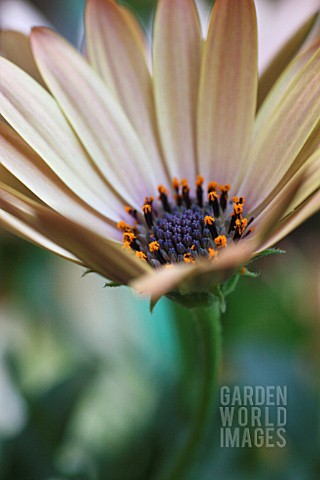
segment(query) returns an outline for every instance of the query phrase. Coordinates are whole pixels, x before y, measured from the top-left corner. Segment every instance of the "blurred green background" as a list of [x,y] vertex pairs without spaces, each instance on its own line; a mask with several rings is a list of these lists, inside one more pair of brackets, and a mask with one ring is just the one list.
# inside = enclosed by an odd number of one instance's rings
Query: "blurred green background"
[[[197,384],[192,383],[194,329],[184,310],[163,299],[157,306],[151,318],[147,301],[137,298],[127,287],[104,289],[104,280],[91,274],[82,278],[82,270],[0,230],[0,480],[137,480],[156,479],[161,466],[169,459],[184,434],[190,418],[190,405]],[[237,289],[228,299],[227,313],[223,317],[223,336],[224,352],[220,383],[224,385],[286,385],[288,389],[286,448],[221,448],[219,442],[220,420],[218,414],[209,425],[206,445],[186,480],[241,479],[317,480],[320,476],[320,264],[320,218],[317,214],[280,245],[288,254],[261,260],[253,266],[262,273],[257,279],[242,278]],[[32,1],[56,28],[76,44],[81,44],[83,0]],[[127,1],[148,26],[155,1],[146,0]],[[182,360],[189,370],[181,377]],[[184,339],[184,345],[177,344],[178,331]]]

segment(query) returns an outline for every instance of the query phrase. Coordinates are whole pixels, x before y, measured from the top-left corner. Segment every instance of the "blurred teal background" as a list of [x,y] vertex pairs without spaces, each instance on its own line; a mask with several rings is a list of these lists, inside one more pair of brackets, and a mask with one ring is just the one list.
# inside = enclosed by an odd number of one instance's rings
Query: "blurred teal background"
[[[187,370],[181,379],[182,360],[192,375],[195,357],[192,348],[195,332],[186,312],[164,299],[157,305],[151,318],[147,302],[137,297],[126,287],[105,289],[103,279],[91,274],[81,277],[83,270],[0,230],[0,480],[139,480],[156,479],[161,465],[171,457],[190,420],[190,407],[196,384],[190,383]],[[237,289],[228,299],[227,313],[223,317],[223,334],[224,354],[220,385],[288,385],[286,448],[221,448],[219,444],[220,419],[218,414],[209,425],[206,445],[186,480],[248,480],[317,480],[320,476],[320,385],[319,376],[320,354],[320,222],[317,214],[280,245],[288,254],[261,260],[253,266],[262,273],[257,279],[242,278]],[[81,21],[84,2],[80,0],[33,1],[53,25],[73,43],[80,45],[82,36]],[[146,0],[127,1],[148,26],[155,1]],[[179,331],[185,342],[181,345],[177,342]]]

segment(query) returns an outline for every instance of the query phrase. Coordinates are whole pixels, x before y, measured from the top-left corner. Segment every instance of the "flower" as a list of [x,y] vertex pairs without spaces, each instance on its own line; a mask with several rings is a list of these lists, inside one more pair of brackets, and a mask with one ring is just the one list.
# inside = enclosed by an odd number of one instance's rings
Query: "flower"
[[193,0],[159,0],[155,14],[151,62],[149,46],[136,20],[129,10],[111,0],[88,0],[86,12],[86,59],[57,34],[46,28],[33,28],[30,39],[33,58],[46,86],[42,87],[24,71],[5,58],[0,59],[0,112],[9,124],[0,124],[0,156],[2,165],[19,181],[14,187],[8,178],[0,183],[0,217],[7,228],[116,282],[133,285],[140,293],[149,293],[155,298],[172,291],[204,291],[222,282],[258,252],[274,244],[320,208],[320,30],[313,17],[295,34],[258,81],[256,20],[253,0],[215,0],[206,36],[202,37],[197,11]]

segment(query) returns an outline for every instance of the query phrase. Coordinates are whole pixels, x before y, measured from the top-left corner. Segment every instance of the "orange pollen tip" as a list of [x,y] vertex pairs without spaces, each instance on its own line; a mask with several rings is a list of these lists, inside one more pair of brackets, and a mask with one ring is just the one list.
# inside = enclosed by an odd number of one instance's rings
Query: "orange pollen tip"
[[214,258],[216,257],[218,253],[215,249],[211,248],[208,248],[209,258]]
[[130,215],[134,215],[136,212],[137,211],[133,208],[129,206],[126,206],[125,209],[126,213],[128,213]]
[[154,241],[149,244],[149,248],[150,252],[154,252],[159,250],[160,246],[158,242],[156,241]]
[[234,213],[237,215],[241,214],[243,211],[243,205],[241,204],[235,204],[234,207]]
[[129,243],[129,246],[136,238],[135,234],[131,232],[125,232],[123,235],[123,242],[126,243],[124,244]]
[[175,177],[173,180],[173,184],[172,182],[173,187],[175,190],[179,189],[179,182],[177,178]]
[[238,231],[239,234],[242,234],[244,231],[246,227],[248,222],[246,218],[241,218],[243,219],[237,219],[235,222],[235,226]]
[[151,213],[152,211],[152,206],[148,203],[147,203],[143,205],[142,209],[144,213]]
[[214,239],[214,241],[218,248],[222,248],[226,247],[227,243],[227,239],[225,235],[220,235]]
[[204,223],[207,225],[212,225],[215,221],[214,217],[210,216],[208,216],[208,215],[204,217]]
[[222,193],[226,193],[230,190],[231,186],[230,184],[228,184],[220,186],[220,190]]
[[240,274],[243,275],[247,272],[247,270],[244,266],[242,269],[241,267]]
[[146,254],[140,251],[136,251],[136,257],[143,261],[147,261],[147,257]]
[[195,261],[190,252],[185,254],[184,254],[183,258],[185,263],[193,263]]
[[233,198],[232,196],[232,201],[237,204],[241,204],[244,205],[245,203],[245,199],[244,197],[240,197],[234,196]]
[[131,231],[131,227],[130,225],[123,221],[119,221],[117,225],[117,228],[122,231],[125,232],[129,232]]
[[184,187],[188,186],[188,182],[187,179],[182,179],[181,182],[181,186]]
[[196,186],[202,186],[202,185],[204,181],[204,177],[200,175],[198,175],[196,179]]
[[208,199],[209,201],[213,201],[217,198],[221,198],[220,197],[215,191],[212,191],[208,193]]
[[131,250],[130,243],[126,241],[125,241],[123,245],[122,246],[123,249],[126,250],[130,251]]
[[217,190],[219,188],[219,184],[217,182],[213,181],[209,182],[207,189],[208,187],[208,191],[215,190]]
[[162,185],[159,185],[158,188],[159,193],[162,194],[166,194],[166,195],[168,194],[168,190]]

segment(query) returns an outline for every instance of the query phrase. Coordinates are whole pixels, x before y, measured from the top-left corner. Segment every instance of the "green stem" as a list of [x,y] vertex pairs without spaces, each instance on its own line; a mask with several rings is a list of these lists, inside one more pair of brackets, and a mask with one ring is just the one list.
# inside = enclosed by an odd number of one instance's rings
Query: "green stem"
[[192,310],[198,335],[196,339],[198,348],[200,355],[200,363],[198,371],[198,375],[202,375],[202,382],[200,387],[199,402],[193,420],[188,438],[183,446],[169,472],[165,477],[165,480],[180,480],[184,479],[205,436],[208,424],[213,415],[215,404],[215,399],[218,383],[218,375],[221,357],[221,342],[220,309],[217,301],[211,308],[198,307]]

